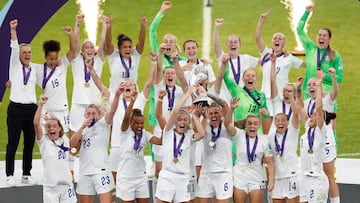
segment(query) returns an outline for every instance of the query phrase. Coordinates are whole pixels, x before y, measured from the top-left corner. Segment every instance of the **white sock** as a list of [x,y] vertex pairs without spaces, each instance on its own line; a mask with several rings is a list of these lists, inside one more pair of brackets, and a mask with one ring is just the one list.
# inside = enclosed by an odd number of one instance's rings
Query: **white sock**
[[330,203],[340,203],[340,197],[338,196],[336,197],[330,197]]

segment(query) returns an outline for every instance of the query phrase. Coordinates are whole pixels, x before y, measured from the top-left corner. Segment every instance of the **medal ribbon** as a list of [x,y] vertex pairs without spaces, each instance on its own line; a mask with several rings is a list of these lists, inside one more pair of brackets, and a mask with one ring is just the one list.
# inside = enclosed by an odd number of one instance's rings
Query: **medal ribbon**
[[236,74],[235,68],[233,64],[231,57],[230,59],[230,63],[232,71],[236,84],[239,84],[240,79],[241,67],[240,61],[240,57],[238,54],[237,59],[237,72]]
[[[84,63],[84,79],[86,83],[88,83],[90,79],[90,72],[87,67],[85,63],[85,60]],[[92,64],[94,64],[94,59],[92,59]]]
[[142,138],[142,131],[141,134],[137,136],[138,135],[134,135],[134,144],[133,148],[136,152],[138,150],[140,146],[140,142]]
[[48,77],[46,77],[47,73],[47,66],[45,62],[44,64],[44,71],[43,76],[42,89],[45,89],[47,83],[54,73],[56,69],[56,67],[53,68],[49,74]]
[[123,105],[125,110],[126,110],[128,106],[127,107],[127,103],[125,99],[123,97]]
[[289,111],[290,112],[286,113],[286,105],[284,101],[282,103],[282,112],[287,115],[290,120],[290,118],[292,113],[292,109],[290,105]]
[[24,66],[22,67],[23,75],[23,85],[27,85],[28,81],[30,77],[31,71],[31,67],[30,67],[28,72],[26,74],[26,70]]
[[308,117],[310,117],[313,113],[315,109],[315,100],[314,103],[312,105],[312,106],[310,110],[311,100],[310,98],[307,110]]
[[[268,54],[265,54],[261,62],[261,66],[262,66],[267,62],[270,60],[270,53],[266,53]],[[280,57],[284,55],[284,52],[282,52],[278,54],[277,53],[276,58]]]
[[173,107],[174,107],[175,93],[176,87],[174,86],[172,90],[172,94],[170,91],[168,86],[166,84],[166,89],[168,100],[168,110],[171,111],[172,111]]
[[125,78],[129,78],[130,76],[130,69],[132,65],[132,61],[130,56],[129,59],[129,68],[126,64],[125,61],[119,53],[121,61],[121,62],[125,70]]
[[278,153],[281,157],[283,155],[284,147],[287,134],[288,131],[286,130],[282,140],[281,146],[279,145],[276,135],[275,136],[275,144],[277,155]]
[[[258,102],[258,98],[257,100],[252,93],[244,86],[243,88],[252,99],[260,108],[261,106],[261,105],[259,101]],[[260,98],[259,99],[260,101]]]
[[214,129],[216,127],[214,127],[211,125],[210,124],[212,136],[211,139],[212,142],[216,142],[216,140],[220,137],[221,129],[222,121],[221,121],[218,127],[217,134],[215,134]]
[[314,129],[311,133],[311,128],[309,128],[308,133],[308,141],[309,149],[312,150],[314,142],[315,127]]
[[246,132],[246,137],[247,153],[249,163],[253,162],[254,160],[255,162],[255,152],[257,147],[258,141],[258,136],[256,135],[255,141],[253,145],[253,147],[250,154],[250,143],[248,134]]
[[62,144],[60,145],[56,144],[54,140],[52,140],[53,144],[55,145],[65,152],[70,151],[70,148],[65,146],[64,145],[64,141],[61,137],[62,141]]
[[321,49],[317,48],[317,70],[321,70],[321,65],[327,55],[329,51],[329,47],[327,47],[320,59],[320,50]]
[[176,135],[174,130],[174,138],[173,153],[174,157],[177,158],[179,154],[181,155],[180,149],[184,141],[185,135],[183,134],[177,146],[176,145]]

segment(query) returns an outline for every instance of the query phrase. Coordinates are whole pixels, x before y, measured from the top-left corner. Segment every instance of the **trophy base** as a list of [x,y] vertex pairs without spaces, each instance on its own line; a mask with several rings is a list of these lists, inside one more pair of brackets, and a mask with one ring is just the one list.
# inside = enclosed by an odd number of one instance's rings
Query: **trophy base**
[[291,52],[292,55],[297,56],[305,56],[305,51],[301,50],[303,51],[295,50]]

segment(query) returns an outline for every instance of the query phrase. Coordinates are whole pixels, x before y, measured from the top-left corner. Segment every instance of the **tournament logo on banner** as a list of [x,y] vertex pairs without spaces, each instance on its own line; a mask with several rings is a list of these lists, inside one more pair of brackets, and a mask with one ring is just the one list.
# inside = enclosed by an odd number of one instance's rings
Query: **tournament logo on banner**
[[17,27],[19,43],[30,43],[34,37],[42,27],[55,12],[69,0],[32,0],[34,1],[26,0],[9,0],[5,6],[1,9],[0,14],[0,43],[1,47],[0,62],[1,73],[0,76],[0,101],[1,101],[6,88],[5,84],[8,79],[9,75],[9,62],[11,50],[10,45],[10,31],[9,22],[14,19],[18,19],[21,25]]

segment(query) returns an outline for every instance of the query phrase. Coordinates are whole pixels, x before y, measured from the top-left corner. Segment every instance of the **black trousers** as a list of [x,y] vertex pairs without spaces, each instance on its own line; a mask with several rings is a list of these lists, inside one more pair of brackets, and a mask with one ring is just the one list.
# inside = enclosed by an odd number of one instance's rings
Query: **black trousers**
[[22,167],[23,175],[31,175],[32,164],[32,160],[33,150],[35,139],[35,132],[33,122],[34,115],[37,108],[37,104],[22,104],[10,102],[7,113],[8,141],[6,152],[6,175],[9,176],[14,174],[14,162],[15,156],[20,139],[21,131],[23,131],[24,139],[23,158]]

